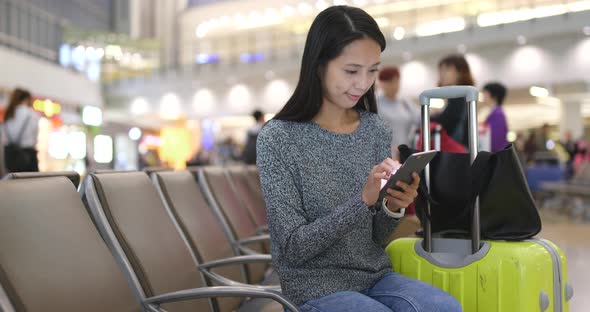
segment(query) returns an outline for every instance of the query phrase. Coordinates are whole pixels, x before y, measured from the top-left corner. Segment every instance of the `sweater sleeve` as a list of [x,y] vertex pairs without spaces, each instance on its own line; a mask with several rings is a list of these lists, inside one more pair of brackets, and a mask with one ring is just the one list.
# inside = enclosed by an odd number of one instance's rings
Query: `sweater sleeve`
[[361,191],[355,192],[350,198],[340,205],[331,209],[330,213],[314,220],[307,220],[301,192],[295,183],[296,169],[286,161],[297,156],[292,153],[288,152],[289,144],[280,139],[282,133],[278,133],[281,129],[266,126],[260,134],[257,141],[257,161],[266,207],[273,257],[295,266],[302,264],[320,254],[327,249],[363,220],[371,217],[371,213],[361,199]]
[[[391,234],[397,225],[399,220],[388,216],[382,209],[373,216],[373,233],[372,238],[375,243],[379,245],[383,245]],[[376,164],[380,163],[388,157],[391,157],[391,151],[389,143],[391,136],[391,132],[384,130],[382,133],[383,138],[379,138],[377,142],[377,154]],[[377,203],[378,206],[382,203]]]

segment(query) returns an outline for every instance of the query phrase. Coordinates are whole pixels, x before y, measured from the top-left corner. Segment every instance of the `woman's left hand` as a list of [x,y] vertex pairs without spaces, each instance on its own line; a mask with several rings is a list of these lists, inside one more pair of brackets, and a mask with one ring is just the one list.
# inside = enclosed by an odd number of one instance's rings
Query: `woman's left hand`
[[387,208],[392,212],[396,212],[403,208],[407,207],[414,201],[418,194],[417,190],[420,182],[420,178],[418,174],[414,172],[412,175],[413,179],[412,184],[408,184],[399,180],[396,185],[401,188],[404,192],[389,188],[387,191],[388,195],[384,196],[387,201]]

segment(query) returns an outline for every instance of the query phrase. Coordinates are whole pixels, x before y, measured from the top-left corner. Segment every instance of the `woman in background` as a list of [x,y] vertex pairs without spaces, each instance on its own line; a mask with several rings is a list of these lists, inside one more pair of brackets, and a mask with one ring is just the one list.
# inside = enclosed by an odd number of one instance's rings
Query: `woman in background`
[[39,171],[36,144],[37,144],[39,116],[32,108],[33,103],[31,94],[26,90],[18,88],[11,93],[8,106],[5,114],[3,127],[4,139],[4,153],[5,167],[8,172],[34,172]]
[[[468,108],[465,98],[457,98],[455,99],[449,99],[446,108],[440,114],[431,117],[431,121],[439,123],[454,140],[466,147],[468,146],[468,126],[467,122],[468,114]],[[454,54],[456,55],[450,55],[442,59],[439,63],[439,86],[464,85],[472,86],[475,84],[471,73],[469,65],[463,55]]]

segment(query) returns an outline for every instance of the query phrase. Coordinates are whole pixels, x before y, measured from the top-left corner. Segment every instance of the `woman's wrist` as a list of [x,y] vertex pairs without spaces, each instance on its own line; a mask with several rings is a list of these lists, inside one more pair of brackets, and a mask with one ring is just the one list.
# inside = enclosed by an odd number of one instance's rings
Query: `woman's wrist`
[[361,192],[361,199],[364,204],[370,209],[375,203],[369,203],[369,201],[366,197],[364,192]]
[[401,208],[395,211],[395,212],[390,209],[389,208],[387,205],[387,199],[383,199],[382,204],[382,208],[385,213],[390,217],[398,219],[403,217],[405,214],[405,209],[407,208]]

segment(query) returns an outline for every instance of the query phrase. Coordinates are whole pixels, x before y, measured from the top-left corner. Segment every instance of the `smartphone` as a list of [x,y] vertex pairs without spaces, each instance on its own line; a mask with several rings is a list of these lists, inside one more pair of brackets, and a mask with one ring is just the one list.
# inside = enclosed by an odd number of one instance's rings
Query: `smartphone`
[[396,189],[394,190],[402,191],[402,189],[396,185],[397,181],[402,181],[408,184],[411,184],[413,180],[412,173],[415,172],[419,174],[426,166],[436,155],[437,151],[433,150],[429,151],[415,153],[409,156],[404,163],[388,180],[382,188],[380,192],[378,202],[381,202],[386,195],[388,195],[387,190],[389,188]]

